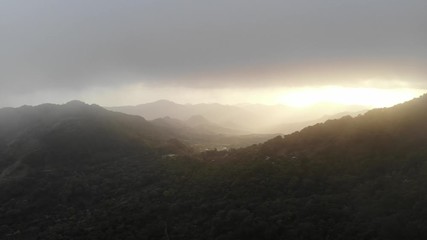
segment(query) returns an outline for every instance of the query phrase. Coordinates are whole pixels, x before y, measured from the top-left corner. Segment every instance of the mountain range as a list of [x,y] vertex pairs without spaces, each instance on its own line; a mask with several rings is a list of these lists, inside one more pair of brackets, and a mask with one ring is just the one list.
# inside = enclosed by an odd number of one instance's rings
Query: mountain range
[[426,237],[427,171],[427,94],[416,99],[390,108],[374,109],[356,117],[346,116],[316,124],[284,136],[280,135],[262,143],[236,149],[197,151],[188,146],[176,129],[183,128],[186,135],[200,125],[210,124],[210,120],[200,116],[192,117],[185,121],[165,117],[151,122],[139,116],[108,111],[96,105],[89,105],[76,101],[61,105],[46,104],[34,107],[8,108],[0,110],[0,238],[5,239],[422,239]]
[[304,108],[295,108],[282,105],[244,104],[230,105],[224,105],[216,103],[208,104],[179,104],[166,100],[158,100],[160,101],[133,106],[107,107],[107,109],[128,114],[137,115],[141,116],[149,120],[160,118],[168,117],[184,121],[195,116],[201,116],[207,119],[212,123],[223,128],[228,130],[222,133],[234,134],[236,133],[258,134],[262,133],[273,134],[287,134],[312,124],[318,123],[330,118],[336,118],[344,115],[342,114],[355,116],[366,111],[364,107],[360,106],[345,106],[329,104],[325,104]]

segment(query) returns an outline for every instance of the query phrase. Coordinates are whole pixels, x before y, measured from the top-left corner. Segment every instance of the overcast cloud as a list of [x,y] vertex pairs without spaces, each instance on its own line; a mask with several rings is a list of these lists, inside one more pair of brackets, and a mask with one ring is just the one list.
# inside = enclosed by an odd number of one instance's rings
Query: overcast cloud
[[389,80],[412,87],[427,88],[427,0],[324,0],[252,1],[248,0],[186,1],[182,0],[166,1],[145,1],[87,0],[60,1],[56,0],[34,1],[5,0],[0,2],[0,100],[7,100],[9,96],[41,91],[82,91],[89,88],[104,87],[120,87],[136,83],[159,86],[175,86],[191,88],[224,88],[237,87],[331,85],[355,85],[374,79],[384,82]]

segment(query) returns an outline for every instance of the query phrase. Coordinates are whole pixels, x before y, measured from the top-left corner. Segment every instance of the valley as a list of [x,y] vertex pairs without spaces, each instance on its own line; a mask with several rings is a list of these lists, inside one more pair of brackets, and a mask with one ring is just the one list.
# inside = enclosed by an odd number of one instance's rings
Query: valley
[[[348,116],[307,127],[300,131],[288,135],[273,137],[268,141],[238,148],[200,150],[185,143],[187,135],[141,117],[108,111],[98,106],[75,101],[62,105],[47,104],[34,107],[8,108],[0,110],[0,174],[0,233],[3,239],[163,239],[298,239],[354,239],[369,238],[382,239],[421,238],[427,234],[424,230],[423,203],[427,202],[424,192],[427,150],[424,145],[427,134],[426,96],[417,99],[389,108],[375,109],[354,118]],[[168,124],[172,121],[179,127],[181,122],[166,119]],[[202,117],[193,122],[206,122]]]

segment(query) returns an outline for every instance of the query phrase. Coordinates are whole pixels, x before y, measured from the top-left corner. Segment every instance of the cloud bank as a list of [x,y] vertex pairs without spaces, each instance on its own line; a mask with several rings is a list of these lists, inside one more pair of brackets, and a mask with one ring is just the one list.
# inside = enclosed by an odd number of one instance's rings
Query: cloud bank
[[274,86],[287,87],[333,85],[352,86],[363,84],[391,87],[407,86],[421,88],[427,87],[427,32],[424,27],[427,22],[427,2],[423,0],[381,0],[339,1],[333,0],[311,1],[306,0],[268,1],[243,0],[221,1],[117,1],[111,0],[77,1],[33,1],[7,0],[0,3],[0,28],[2,35],[0,42],[0,93],[3,97],[40,91],[80,91],[88,88],[105,87],[113,88],[140,83],[149,86],[172,86],[192,88],[224,88]]

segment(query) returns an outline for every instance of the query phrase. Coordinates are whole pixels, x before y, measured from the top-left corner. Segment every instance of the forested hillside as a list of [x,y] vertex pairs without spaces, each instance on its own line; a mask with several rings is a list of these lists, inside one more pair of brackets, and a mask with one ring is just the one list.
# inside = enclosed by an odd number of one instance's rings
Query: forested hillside
[[[264,143],[240,149],[194,153],[179,141],[141,141],[141,145],[133,145],[138,138],[131,134],[118,134],[112,126],[120,126],[120,133],[124,132],[129,123],[121,124],[107,112],[88,128],[86,117],[70,128],[68,124],[59,125],[45,135],[30,134],[39,147],[37,151],[16,151],[11,137],[2,138],[0,192],[0,235],[3,239],[234,239],[425,239],[427,235],[427,213],[425,209],[427,202],[427,95],[387,109],[376,109],[356,118],[346,117],[309,127],[287,136],[279,136]],[[6,122],[3,118],[1,125],[2,136],[17,136],[16,129],[24,136],[41,128],[26,124],[14,129],[11,116]],[[140,129],[142,139],[148,139],[144,129]],[[116,115],[128,119],[135,118],[125,115]],[[28,126],[26,132],[22,132],[23,126]],[[92,116],[90,112],[81,115]],[[98,129],[96,135],[91,129]],[[99,128],[101,122],[107,124]],[[146,123],[139,118],[138,122]]]

